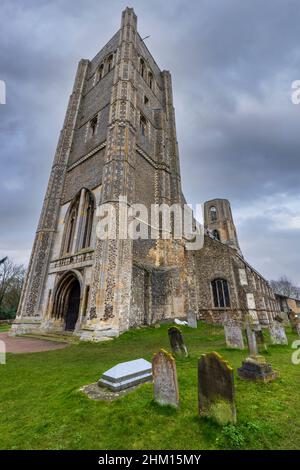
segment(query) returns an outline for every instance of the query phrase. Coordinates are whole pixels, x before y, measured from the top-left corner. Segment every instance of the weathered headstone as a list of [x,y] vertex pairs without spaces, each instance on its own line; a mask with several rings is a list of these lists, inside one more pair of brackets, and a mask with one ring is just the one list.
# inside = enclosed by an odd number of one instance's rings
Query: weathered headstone
[[98,385],[109,388],[109,389],[117,392],[140,384],[152,380],[152,367],[151,363],[141,358],[139,359],[118,364],[104,373],[98,381]]
[[162,405],[170,405],[178,408],[179,402],[179,396],[177,374],[175,361],[172,355],[163,350],[159,350],[161,351],[154,355],[152,362],[152,371],[154,391],[154,400]]
[[225,320],[224,325],[224,331],[226,343],[227,346],[231,348],[244,349],[244,343],[243,334],[240,322],[236,321]]
[[255,333],[250,324],[247,321],[246,326],[246,335],[248,347],[250,355],[251,356],[255,356],[259,353],[258,352]]
[[190,310],[189,309],[187,316],[187,322],[189,327],[192,328],[197,328],[197,322],[196,313],[194,311]]
[[205,354],[202,355],[198,362],[198,396],[199,412],[200,416],[209,416],[220,424],[232,423],[236,423],[235,393],[234,388],[234,379],[233,370],[225,360],[216,352]]
[[[300,335],[298,332],[299,328],[300,330],[300,321],[299,317],[295,312],[291,311],[290,311],[288,315],[290,323],[292,327],[292,331],[295,333],[298,333],[299,337],[300,337]],[[299,326],[297,326],[298,324]]]
[[175,327],[172,327],[168,329],[168,333],[170,344],[173,354],[180,354],[185,356],[186,358],[188,355],[188,351],[183,339],[182,334],[179,328]]
[[265,342],[263,331],[261,328],[259,329],[255,329],[254,332],[256,340],[257,347],[259,352],[263,351],[267,351],[267,346]]
[[258,356],[252,356],[245,359],[242,364],[242,367],[237,370],[239,377],[245,379],[256,381],[260,381],[267,382],[271,381],[277,378],[277,373],[273,371],[271,365],[267,363],[265,358],[262,356],[256,355]]
[[283,323],[279,323],[278,321],[273,321],[269,326],[270,336],[272,344],[283,344],[287,345],[288,344],[288,340],[286,335],[285,330]]
[[297,333],[299,338],[300,338],[300,322],[298,322],[297,324],[296,322],[295,329]]

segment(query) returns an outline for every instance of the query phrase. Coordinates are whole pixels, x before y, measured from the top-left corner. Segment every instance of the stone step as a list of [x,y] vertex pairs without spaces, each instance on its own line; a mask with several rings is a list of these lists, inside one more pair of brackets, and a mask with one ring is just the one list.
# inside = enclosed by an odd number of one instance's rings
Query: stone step
[[39,333],[28,333],[20,336],[24,337],[31,338],[50,341],[54,342],[67,343],[79,343],[79,338],[71,333],[72,334],[61,333],[63,334],[57,333],[51,333],[47,334]]

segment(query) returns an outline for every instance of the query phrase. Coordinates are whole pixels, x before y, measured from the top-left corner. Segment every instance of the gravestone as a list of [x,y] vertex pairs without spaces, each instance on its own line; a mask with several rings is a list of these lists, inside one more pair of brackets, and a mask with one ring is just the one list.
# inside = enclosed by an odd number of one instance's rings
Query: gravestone
[[191,310],[189,310],[187,316],[187,322],[189,327],[192,328],[197,328],[197,322],[196,313]]
[[252,328],[248,321],[246,324],[246,335],[248,347],[250,355],[251,356],[256,356],[258,353],[257,345],[256,341],[256,337],[255,333]]
[[206,416],[211,418],[222,425],[229,423],[236,423],[235,393],[234,388],[234,379],[233,370],[225,360],[216,352],[205,354],[202,355],[198,362],[198,396],[199,412],[200,416]]
[[285,331],[284,324],[277,321],[273,321],[269,326],[270,336],[272,344],[282,344],[286,345],[288,344],[288,340]]
[[224,325],[224,331],[226,343],[227,346],[231,348],[242,349],[244,349],[244,343],[243,334],[240,322],[236,321],[225,320]]
[[168,333],[170,344],[172,351],[173,354],[177,354],[184,355],[186,358],[188,355],[188,351],[183,339],[182,334],[179,328],[175,327],[172,327],[168,329]]
[[177,375],[176,364],[174,359],[172,355],[161,349],[157,354],[154,355],[152,362],[152,371],[154,391],[154,400],[158,403],[162,405],[170,405],[178,408],[179,402],[179,396]]
[[116,392],[132,387],[134,387],[142,383],[152,380],[152,367],[151,363],[141,358],[139,359],[118,364],[104,373],[99,380],[98,383],[99,386],[106,387]]
[[299,317],[295,312],[291,311],[290,311],[288,315],[290,323],[292,327],[292,331],[295,333],[298,333],[299,337],[300,337],[299,333],[298,332],[300,328],[300,322]]
[[263,331],[261,328],[259,329],[255,329],[254,332],[256,340],[257,347],[259,352],[263,351],[267,351],[267,346],[265,342]]

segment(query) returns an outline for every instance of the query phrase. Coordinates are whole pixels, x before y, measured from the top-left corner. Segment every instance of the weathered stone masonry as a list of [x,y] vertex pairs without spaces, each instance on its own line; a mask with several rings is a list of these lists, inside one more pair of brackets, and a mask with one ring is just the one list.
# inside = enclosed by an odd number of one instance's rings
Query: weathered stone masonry
[[128,204],[139,203],[149,208],[153,204],[185,204],[182,193],[171,76],[168,71],[161,71],[137,31],[137,19],[133,9],[127,7],[122,14],[121,27],[94,59],[80,61],[64,122],[57,148],[16,320],[12,331],[19,334],[30,332],[72,332],[84,340],[101,340],[117,335],[131,327],[152,323],[176,317],[185,318],[189,309],[195,311],[199,319],[221,323],[226,315],[241,319],[249,312],[257,324],[269,324],[279,309],[273,293],[264,279],[244,260],[240,249],[229,202],[221,198],[205,203],[205,242],[202,250],[187,251],[185,240],[164,239],[136,240],[127,239],[101,240],[96,237],[96,209],[109,202],[119,211],[118,198],[126,196]]

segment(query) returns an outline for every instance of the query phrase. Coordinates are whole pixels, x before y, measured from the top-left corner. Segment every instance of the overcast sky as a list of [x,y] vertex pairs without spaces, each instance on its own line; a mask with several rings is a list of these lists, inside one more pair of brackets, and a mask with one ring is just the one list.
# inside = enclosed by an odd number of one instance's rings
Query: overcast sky
[[7,105],[0,105],[0,147],[1,165],[0,210],[0,255],[8,255],[18,262],[27,264],[57,142],[78,62],[82,58],[92,58],[119,28],[122,9],[127,6],[133,6],[138,17],[138,28],[142,37],[152,35],[145,42],[161,69],[168,69],[172,72],[183,186],[186,199],[194,204],[217,197],[228,198],[231,202],[242,250],[247,260],[269,280],[285,274],[300,286],[300,153],[300,107],[291,103],[291,82],[300,78],[300,45],[299,36],[300,0],[139,0],[128,3],[116,0],[0,0],[0,80],[5,80],[7,88]]

